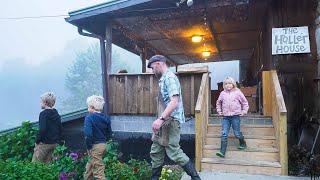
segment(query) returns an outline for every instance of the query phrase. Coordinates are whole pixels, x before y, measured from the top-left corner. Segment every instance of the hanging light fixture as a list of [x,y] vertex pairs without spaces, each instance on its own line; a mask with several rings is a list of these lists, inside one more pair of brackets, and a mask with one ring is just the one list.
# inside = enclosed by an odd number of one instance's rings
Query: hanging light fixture
[[202,51],[202,56],[205,58],[207,58],[211,56],[211,51],[209,50],[206,50]]
[[193,41],[191,42],[197,43],[201,42],[203,39],[202,35],[193,35],[191,39]]

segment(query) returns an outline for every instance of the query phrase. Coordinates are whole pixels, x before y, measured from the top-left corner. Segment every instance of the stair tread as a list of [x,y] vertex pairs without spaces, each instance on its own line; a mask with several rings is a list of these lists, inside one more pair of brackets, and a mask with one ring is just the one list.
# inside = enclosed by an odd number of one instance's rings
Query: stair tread
[[[227,151],[235,151],[252,152],[261,152],[272,153],[276,153],[280,151],[276,148],[271,147],[269,148],[254,148],[248,147],[244,150],[240,150],[236,147],[232,146],[228,146]],[[219,150],[220,148],[220,146],[210,145],[204,145],[204,149],[209,150]]]
[[[241,124],[241,127],[256,128],[273,128],[273,125],[268,125],[254,124]],[[221,127],[221,124],[208,124],[208,127]]]
[[[246,114],[248,115],[240,116],[240,118],[255,118],[259,119],[260,118],[264,118],[271,119],[272,117],[271,116],[267,116],[256,114]],[[223,117],[217,114],[210,114],[209,118],[221,118]]]
[[201,162],[204,163],[220,164],[233,165],[250,166],[270,167],[282,168],[279,162],[260,161],[253,161],[243,160],[235,159],[217,158],[202,158]]
[[[275,138],[275,136],[271,136],[255,135],[248,135],[244,134],[245,139],[267,139],[274,140]],[[221,138],[221,134],[211,133],[207,133],[207,136],[205,137],[210,138]],[[231,138],[235,138],[234,134],[231,134],[227,137]]]

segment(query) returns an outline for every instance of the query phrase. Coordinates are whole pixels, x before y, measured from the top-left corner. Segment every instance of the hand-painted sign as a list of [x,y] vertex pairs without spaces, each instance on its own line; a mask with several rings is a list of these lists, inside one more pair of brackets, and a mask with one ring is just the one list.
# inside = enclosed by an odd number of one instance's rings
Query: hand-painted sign
[[276,28],[272,28],[272,55],[281,54],[285,54],[304,53],[310,53],[310,43],[309,38],[308,27],[307,26],[303,26],[301,27],[294,27]]

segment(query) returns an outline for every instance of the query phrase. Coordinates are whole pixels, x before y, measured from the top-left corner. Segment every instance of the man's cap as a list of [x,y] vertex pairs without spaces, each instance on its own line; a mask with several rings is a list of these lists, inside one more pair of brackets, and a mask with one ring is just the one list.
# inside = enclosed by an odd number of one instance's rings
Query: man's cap
[[162,55],[155,55],[153,56],[149,59],[148,66],[146,67],[151,68],[151,64],[154,62],[159,62],[157,61],[162,62],[166,62],[166,58]]

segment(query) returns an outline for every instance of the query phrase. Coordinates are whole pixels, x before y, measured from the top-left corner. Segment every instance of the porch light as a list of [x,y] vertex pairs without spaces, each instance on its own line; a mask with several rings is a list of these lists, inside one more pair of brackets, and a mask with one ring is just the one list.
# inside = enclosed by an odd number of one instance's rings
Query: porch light
[[203,51],[202,52],[202,56],[206,58],[210,56],[211,55],[211,51],[207,50]]
[[201,35],[193,35],[191,39],[192,39],[192,42],[197,43],[201,42],[203,38]]

